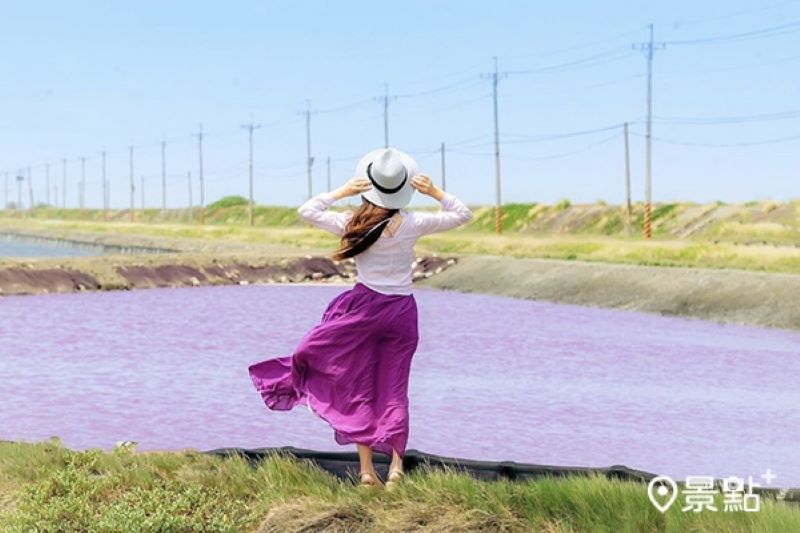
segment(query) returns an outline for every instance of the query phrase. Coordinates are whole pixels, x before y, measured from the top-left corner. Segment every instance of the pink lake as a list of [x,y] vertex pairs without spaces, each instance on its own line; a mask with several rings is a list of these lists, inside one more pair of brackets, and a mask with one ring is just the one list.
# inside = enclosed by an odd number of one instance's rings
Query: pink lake
[[[567,466],[607,466],[617,464],[683,479],[686,475],[757,476],[769,469],[777,476],[769,486],[800,486],[800,334],[638,313],[416,288],[421,340],[411,368],[409,448],[440,455],[494,461],[505,460]],[[269,412],[253,387],[246,369],[251,362],[290,354],[305,333],[320,320],[327,303],[349,285],[282,285],[159,289],[0,298],[0,440],[37,441],[58,435],[66,447],[112,449],[118,440],[138,441],[140,450],[160,449],[293,446],[331,451],[355,450],[355,446],[338,446],[328,425],[301,406],[290,412]]]

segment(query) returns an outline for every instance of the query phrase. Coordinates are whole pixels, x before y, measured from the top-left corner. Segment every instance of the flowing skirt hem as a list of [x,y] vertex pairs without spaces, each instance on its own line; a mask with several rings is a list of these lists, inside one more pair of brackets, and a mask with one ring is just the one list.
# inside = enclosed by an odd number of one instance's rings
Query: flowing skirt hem
[[[360,444],[368,446],[375,452],[382,453],[391,459],[393,450],[397,452],[401,459],[405,456],[405,446],[400,444],[404,440],[402,436],[388,437],[384,436],[370,437],[359,437],[341,430],[330,420],[311,407],[311,395],[287,383],[288,375],[276,379],[272,378],[274,385],[268,389],[262,386],[263,376],[258,376],[253,368],[257,365],[252,365],[249,370],[250,376],[266,407],[274,411],[289,411],[301,403],[305,403],[311,412],[329,425],[334,433],[334,439],[339,445]],[[256,364],[263,364],[268,361],[264,361]],[[277,362],[277,359],[267,360]]]

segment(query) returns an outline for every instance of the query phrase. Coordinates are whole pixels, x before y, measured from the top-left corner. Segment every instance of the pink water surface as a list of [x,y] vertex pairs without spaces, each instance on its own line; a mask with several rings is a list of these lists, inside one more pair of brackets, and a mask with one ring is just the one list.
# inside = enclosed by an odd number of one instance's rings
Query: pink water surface
[[[421,340],[411,368],[409,448],[463,458],[585,466],[623,465],[683,479],[686,475],[757,476],[770,468],[777,476],[769,486],[800,486],[800,335],[790,332],[717,324],[704,321],[417,288]],[[349,286],[270,285],[207,287],[11,297],[0,298],[0,440],[39,441],[57,434],[70,449],[112,448],[118,440],[137,440],[140,450],[195,448],[293,446],[332,451],[355,450],[334,443],[332,429],[306,409],[274,413],[265,407],[248,377],[247,365],[258,360],[290,354],[305,332],[318,322],[328,301]]]

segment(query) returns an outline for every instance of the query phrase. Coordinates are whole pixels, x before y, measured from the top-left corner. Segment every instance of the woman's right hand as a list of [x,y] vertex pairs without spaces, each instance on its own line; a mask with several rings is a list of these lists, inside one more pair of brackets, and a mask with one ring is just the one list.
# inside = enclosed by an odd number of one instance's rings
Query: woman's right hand
[[440,201],[445,192],[438,188],[428,176],[423,174],[412,176],[411,183],[412,186],[421,193],[429,196],[439,201]]
[[339,198],[353,196],[369,190],[372,186],[370,180],[364,177],[355,176],[351,178],[342,186],[337,190],[335,195]]

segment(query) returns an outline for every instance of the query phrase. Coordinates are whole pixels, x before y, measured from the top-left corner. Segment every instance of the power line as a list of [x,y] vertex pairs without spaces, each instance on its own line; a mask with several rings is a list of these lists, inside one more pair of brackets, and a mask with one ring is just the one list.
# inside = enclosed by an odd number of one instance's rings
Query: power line
[[800,118],[800,110],[799,110],[750,115],[734,116],[712,117],[670,117],[654,116],[657,122],[665,124],[686,125],[707,125],[748,123],[781,120],[786,120]]
[[[520,144],[527,144],[541,142],[546,142],[610,131],[615,130],[619,130],[623,128],[623,123],[619,123],[590,129],[568,132],[532,135],[506,134],[501,134],[500,145]],[[493,144],[493,141],[479,143],[473,142],[467,142],[453,143],[448,145],[452,151],[459,153],[469,153],[465,151],[452,150],[452,146],[459,146],[463,148],[477,148]],[[472,140],[480,140],[488,135],[484,135],[472,138]],[[503,140],[504,137],[516,137],[522,137],[518,139]],[[640,121],[628,121],[627,124],[636,124]],[[470,155],[479,155],[475,152],[470,152]],[[488,153],[484,155],[492,155]]]
[[[356,108],[363,107],[367,104],[373,103],[374,99],[370,98],[368,99],[364,99],[348,104],[337,107],[332,108],[316,109],[315,112],[322,114],[336,113],[350,110]],[[274,125],[275,123],[267,125],[268,127]]]
[[[458,89],[465,89],[480,84],[480,80],[475,76],[471,76],[453,83],[427,90],[410,93],[394,94],[390,94],[389,90],[388,83],[384,83],[385,94],[372,100],[382,103],[383,108],[384,130],[384,147],[389,147],[389,104],[393,101],[400,99],[413,99],[453,92]],[[468,103],[474,100],[469,100]]]
[[[503,141],[503,144],[510,144],[548,141],[586,135],[614,130],[618,130],[624,126],[620,123],[609,125],[596,128],[553,134],[523,135],[513,134],[504,134],[504,136],[511,137],[521,137],[520,139]],[[628,121],[629,124],[633,124],[638,123],[635,121]]]
[[756,8],[743,10],[735,12],[717,16],[700,19],[697,19],[685,21],[681,21],[681,25],[686,24],[690,25],[722,20],[726,20],[746,15],[750,15],[770,10],[792,4],[798,3],[798,0],[790,0]]
[[[651,154],[652,124],[692,125],[741,124],[795,119],[800,117],[800,111],[795,110],[782,112],[724,117],[670,117],[652,116],[652,103],[653,70],[652,65],[654,50],[667,44],[697,44],[733,42],[784,35],[800,31],[800,20],[744,32],[718,36],[653,43],[651,26],[651,42],[633,45],[646,53],[648,61],[648,83],[647,146],[648,184],[651,178]],[[628,57],[617,48],[611,48],[604,51],[569,61],[528,69],[497,72],[495,57],[495,72],[483,76],[493,80],[494,136],[496,167],[496,186],[498,201],[500,196],[500,144],[530,143],[559,140],[574,136],[587,135],[613,129],[618,126],[558,134],[543,135],[499,134],[497,78],[515,74],[525,75],[563,72],[592,67]],[[388,108],[389,101],[402,98],[413,99],[461,91],[482,83],[475,75],[436,85],[430,89],[389,95],[388,84],[384,84],[385,94],[381,99],[384,104],[384,141],[387,146],[389,141]],[[748,146],[793,140],[792,136],[761,141],[738,143],[692,143],[671,139],[658,138],[659,142],[699,146]],[[307,130],[307,156],[306,161],[309,184],[309,198],[312,193],[312,170],[313,160],[310,143],[310,117],[311,113],[310,107],[304,112]],[[164,139],[158,143],[129,145],[133,167],[133,149],[143,149],[160,145],[162,150],[162,166],[163,204],[166,208],[166,197],[164,152],[168,140]],[[198,138],[198,154],[201,200],[203,205],[203,135],[209,135],[201,129]],[[318,109],[312,113],[331,113],[348,110],[368,104],[374,99],[365,99],[336,108]],[[459,148],[477,148],[488,143],[480,143],[473,141],[447,144],[457,154]],[[66,206],[66,157],[62,162],[62,205]],[[85,193],[85,168],[82,169],[79,203],[83,209]],[[45,170],[45,181],[49,178],[49,161],[27,167]],[[488,94],[457,104],[458,106],[486,99]],[[91,157],[84,156],[70,160],[80,161],[83,167]],[[331,161],[351,161],[361,156],[349,158],[331,158]],[[176,140],[170,140],[168,144],[189,142],[182,137]],[[48,182],[45,195],[49,204],[50,187]],[[107,192],[103,192],[103,203],[108,206]],[[100,153],[105,168],[106,150]],[[265,125],[270,126],[288,122],[284,120]],[[230,133],[210,133],[217,136]]]
[[548,57],[586,48],[593,47],[597,45],[619,40],[625,37],[639,34],[642,29],[646,29],[646,26],[642,26],[608,37],[590,41],[569,47],[553,51],[542,53],[528,54],[520,56],[508,56],[511,57],[522,57],[526,58],[537,57]]
[[[743,147],[776,144],[800,139],[800,135],[790,135],[792,136],[787,136],[768,139],[757,141],[753,141],[730,143],[702,143],[682,141],[673,139],[654,137],[653,139],[659,142],[663,143],[687,146],[706,147]],[[641,135],[635,134],[633,134],[639,136]]]
[[508,74],[526,75],[529,74],[540,74],[554,72],[560,72],[573,70],[592,67],[627,58],[628,56],[624,48],[615,48],[611,50],[576,60],[561,63],[542,67],[528,69],[507,71]]
[[780,36],[795,33],[800,31],[800,21],[794,21],[789,23],[740,33],[712,37],[680,40],[666,41],[666,44],[673,45],[684,45],[713,44],[729,42],[736,42],[758,38]]
[[[540,161],[563,158],[575,154],[580,153],[589,149],[606,143],[621,136],[623,131],[619,131],[611,135],[590,143],[580,148],[566,152],[561,152],[538,157],[533,157],[506,155],[505,157],[516,160],[535,161]],[[493,156],[494,152],[477,152],[461,149],[449,149],[448,152],[466,155],[487,157],[485,156]],[[621,124],[616,127],[620,130],[625,126]],[[504,144],[501,140],[501,145]]]
[[[565,158],[573,155],[587,151],[594,147],[602,145],[620,137],[623,133],[619,131],[600,140],[586,145],[578,149],[568,151],[539,157],[513,156],[506,156],[512,159],[530,161],[541,161]],[[620,128],[623,127],[621,124]]]
[[414,98],[419,98],[447,92],[451,92],[456,89],[465,88],[469,86],[477,85],[480,81],[475,75],[471,75],[456,82],[421,91],[408,93],[403,93],[394,95],[395,98],[409,99]]
[[[616,85],[629,82],[631,80],[638,79],[646,76],[646,71],[630,76],[620,77],[610,80],[601,82],[582,85],[571,85],[567,87],[562,86],[552,87],[552,90],[546,91],[537,91],[538,95],[556,94],[559,96],[576,91],[584,91],[587,89],[591,89]],[[547,87],[551,87],[549,84]]]

